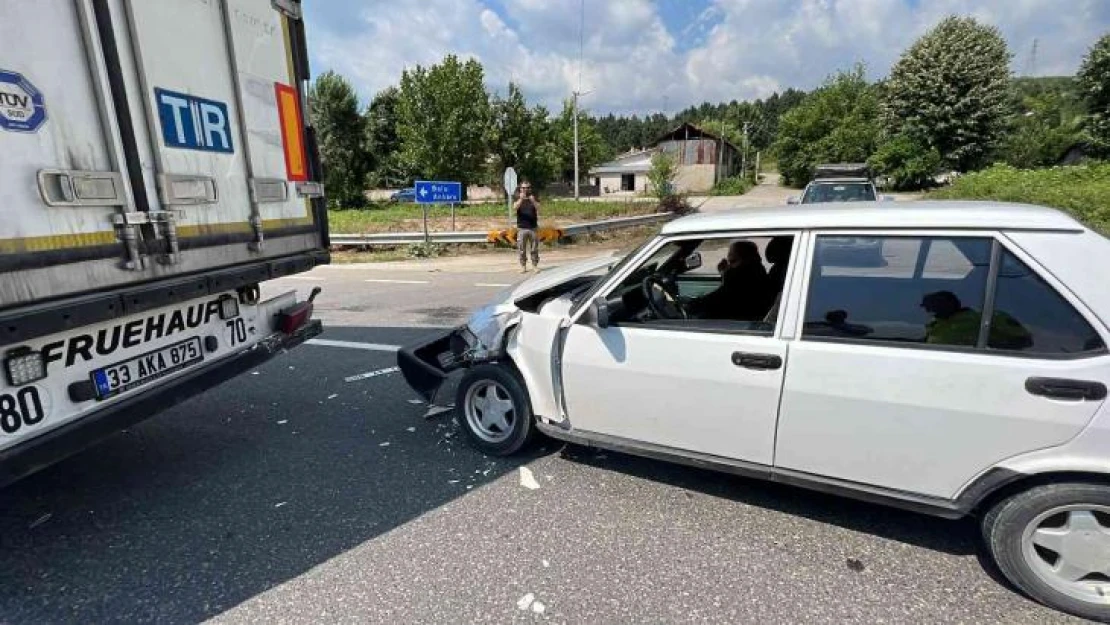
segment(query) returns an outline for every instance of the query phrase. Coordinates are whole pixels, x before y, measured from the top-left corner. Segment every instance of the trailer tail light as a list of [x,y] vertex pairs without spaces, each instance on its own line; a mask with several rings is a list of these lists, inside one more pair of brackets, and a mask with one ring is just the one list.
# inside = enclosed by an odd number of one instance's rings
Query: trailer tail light
[[315,287],[312,291],[307,301],[296,304],[278,313],[277,318],[277,325],[279,330],[283,333],[288,335],[292,334],[305,325],[311,319],[314,306],[314,299],[321,291],[320,287]]
[[9,386],[17,387],[46,378],[46,367],[42,352],[34,351],[26,347],[21,347],[9,351],[4,358],[4,366]]

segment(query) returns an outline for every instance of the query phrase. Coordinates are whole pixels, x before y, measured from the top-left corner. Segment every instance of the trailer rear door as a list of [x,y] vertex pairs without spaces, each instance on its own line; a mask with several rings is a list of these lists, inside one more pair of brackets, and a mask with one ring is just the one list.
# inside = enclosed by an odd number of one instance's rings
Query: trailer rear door
[[[40,0],[34,3],[5,3],[0,9],[0,34],[15,52],[0,63],[0,98],[39,106],[45,118],[33,116],[23,129],[0,128],[0,145],[13,144],[11,150],[0,150],[0,197],[14,218],[0,220],[0,267],[12,276],[0,289],[0,308],[44,298],[187,275],[326,249],[326,219],[303,98],[308,78],[299,2],[292,0]],[[38,99],[25,87],[4,87],[7,74],[18,74],[36,89]],[[20,88],[26,97],[4,94]]]

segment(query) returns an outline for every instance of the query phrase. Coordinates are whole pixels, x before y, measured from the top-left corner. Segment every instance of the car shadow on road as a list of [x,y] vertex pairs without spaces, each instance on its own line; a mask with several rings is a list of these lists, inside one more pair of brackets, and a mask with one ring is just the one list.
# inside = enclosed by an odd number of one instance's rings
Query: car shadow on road
[[941,552],[957,555],[977,554],[980,542],[976,523],[971,519],[949,520],[808,490],[797,487],[614,452],[599,454],[590,448],[568,444],[559,453],[564,459],[602,469],[614,471],[703,494],[801,517],[855,531]]
[[[467,448],[449,415],[430,420],[422,418],[427,411],[394,370],[393,353],[310,345],[301,347],[73,457],[0,491],[0,613],[4,622],[196,622],[215,615],[305,572],[340,554],[446,504],[534,459],[528,456],[493,460]],[[326,332],[323,338],[403,345],[425,330],[350,327]],[[344,379],[362,373],[378,374],[351,381]]]

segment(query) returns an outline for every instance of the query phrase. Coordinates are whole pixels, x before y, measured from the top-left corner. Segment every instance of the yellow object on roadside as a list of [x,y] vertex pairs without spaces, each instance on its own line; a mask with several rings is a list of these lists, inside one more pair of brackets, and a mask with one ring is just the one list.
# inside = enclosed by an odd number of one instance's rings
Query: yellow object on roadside
[[[517,239],[517,228],[504,229],[489,231],[487,237],[488,242],[493,243],[502,243],[511,246],[515,246]],[[564,236],[563,230],[558,228],[539,228],[537,231],[537,237],[542,242],[548,242],[557,241]]]

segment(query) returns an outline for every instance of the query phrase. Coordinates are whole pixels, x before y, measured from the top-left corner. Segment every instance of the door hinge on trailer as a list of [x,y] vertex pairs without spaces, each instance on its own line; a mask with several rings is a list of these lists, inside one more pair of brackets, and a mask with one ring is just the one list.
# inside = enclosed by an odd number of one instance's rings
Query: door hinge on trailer
[[272,0],[271,3],[273,8],[292,19],[300,20],[302,17],[302,10],[299,1],[293,0]]
[[166,210],[155,212],[134,212],[117,214],[112,218],[125,249],[124,268],[131,270],[141,270],[144,266],[143,256],[139,248],[139,241],[143,239],[141,227],[147,225],[153,227],[155,237],[165,240],[165,248],[158,258],[158,262],[165,264],[177,264],[180,260],[180,247],[175,222],[183,216],[182,211]]

